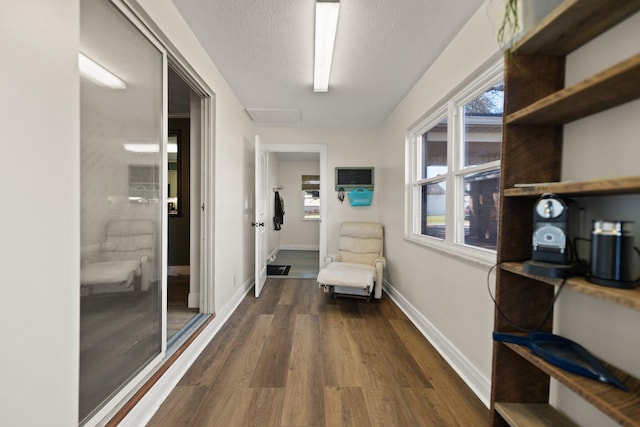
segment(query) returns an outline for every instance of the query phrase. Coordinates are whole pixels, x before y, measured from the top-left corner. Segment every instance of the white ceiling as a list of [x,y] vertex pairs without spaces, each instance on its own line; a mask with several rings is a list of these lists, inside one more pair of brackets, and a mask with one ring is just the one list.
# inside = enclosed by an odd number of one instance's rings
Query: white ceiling
[[378,128],[469,18],[482,4],[483,0],[342,0],[330,84],[328,93],[313,93],[314,0],[172,0],[247,110],[252,111],[252,117],[261,117],[256,122],[290,126],[334,128]]

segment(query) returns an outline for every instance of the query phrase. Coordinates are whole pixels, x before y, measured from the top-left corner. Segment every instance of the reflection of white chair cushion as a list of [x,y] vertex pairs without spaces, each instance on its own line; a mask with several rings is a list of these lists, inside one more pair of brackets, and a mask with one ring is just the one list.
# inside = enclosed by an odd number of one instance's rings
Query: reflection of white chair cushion
[[131,286],[135,277],[141,274],[140,261],[106,261],[102,262],[98,262],[87,265],[81,269],[81,285],[123,284],[127,287]]
[[317,280],[321,285],[330,285],[361,288],[366,288],[370,292],[373,286],[376,276],[376,269],[371,265],[343,262],[332,262],[325,267],[319,272]]

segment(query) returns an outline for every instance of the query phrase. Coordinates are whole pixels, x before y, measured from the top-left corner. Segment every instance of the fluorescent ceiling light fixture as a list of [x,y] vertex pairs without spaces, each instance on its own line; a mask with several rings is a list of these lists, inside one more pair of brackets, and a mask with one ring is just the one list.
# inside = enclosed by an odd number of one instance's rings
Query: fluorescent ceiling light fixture
[[[159,152],[159,146],[160,145],[156,144],[130,143],[132,144],[123,144],[125,149],[126,150],[131,152],[144,153],[155,153]],[[177,143],[167,143],[167,153],[178,153]]]
[[124,81],[119,78],[98,64],[81,53],[78,53],[78,63],[80,74],[98,84],[104,86],[114,89],[125,89],[126,85]]
[[327,92],[328,88],[332,62],[340,5],[339,1],[316,1],[315,35],[314,72],[314,92]]

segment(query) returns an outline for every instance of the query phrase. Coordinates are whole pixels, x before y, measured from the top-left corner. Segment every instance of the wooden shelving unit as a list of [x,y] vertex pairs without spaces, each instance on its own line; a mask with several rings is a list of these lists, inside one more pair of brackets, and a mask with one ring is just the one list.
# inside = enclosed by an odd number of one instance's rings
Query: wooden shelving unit
[[[555,287],[561,284],[561,280],[524,273],[522,260],[531,259],[532,210],[536,199],[545,193],[574,197],[591,197],[640,194],[640,176],[623,177],[577,182],[561,182],[560,167],[562,160],[562,125],[640,98],[640,55],[634,55],[572,86],[564,87],[565,69],[565,56],[640,10],[640,0],[566,0],[536,27],[519,41],[505,57],[505,113],[501,173],[501,204],[499,216],[498,259],[500,266],[497,273],[496,300],[504,314],[511,320],[525,328],[535,329],[552,301]],[[569,419],[549,405],[549,378],[554,378],[622,425],[640,426],[640,380],[604,362],[631,391],[626,392],[609,385],[571,374],[547,363],[527,349],[513,344],[494,342],[491,406],[491,426],[537,426],[572,425]],[[566,289],[640,312],[640,289],[617,289],[592,284],[582,277],[571,277],[565,284]],[[495,331],[514,333],[514,327],[495,310]],[[552,316],[539,330],[551,331]]]

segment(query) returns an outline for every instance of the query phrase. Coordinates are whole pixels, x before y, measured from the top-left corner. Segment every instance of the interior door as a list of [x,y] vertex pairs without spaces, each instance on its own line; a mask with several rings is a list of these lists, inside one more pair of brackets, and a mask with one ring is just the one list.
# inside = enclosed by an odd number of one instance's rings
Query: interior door
[[255,141],[255,218],[253,225],[255,230],[255,297],[259,297],[264,285],[266,281],[267,245],[267,212],[268,206],[267,199],[268,177],[267,173],[268,155],[264,150],[260,137],[256,134]]

